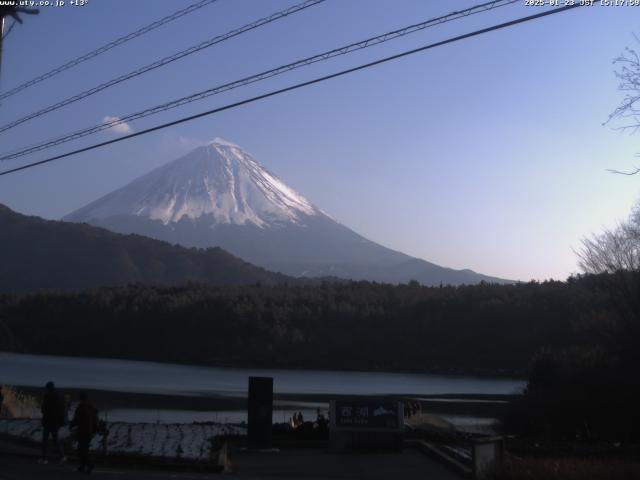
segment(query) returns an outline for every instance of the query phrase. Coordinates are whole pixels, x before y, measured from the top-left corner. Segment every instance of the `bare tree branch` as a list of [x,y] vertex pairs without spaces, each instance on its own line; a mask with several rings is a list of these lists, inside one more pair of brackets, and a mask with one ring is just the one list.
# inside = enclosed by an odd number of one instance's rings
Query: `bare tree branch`
[[634,170],[625,172],[613,169],[607,169],[607,171],[611,173],[629,176],[632,176],[637,174],[640,173],[640,167],[636,167]]
[[634,209],[628,220],[611,229],[582,240],[582,246],[577,252],[580,268],[586,273],[599,274],[599,273],[640,272],[640,202]]
[[[604,123],[607,124],[615,119],[632,117],[636,123],[621,128],[624,129],[635,127],[640,127],[640,123],[637,117],[640,113],[638,106],[640,101],[640,57],[635,49],[627,47],[622,55],[613,60],[613,64],[621,67],[614,73],[619,81],[618,89],[627,93],[618,107],[612,112]],[[634,35],[634,37],[640,43],[638,37]]]

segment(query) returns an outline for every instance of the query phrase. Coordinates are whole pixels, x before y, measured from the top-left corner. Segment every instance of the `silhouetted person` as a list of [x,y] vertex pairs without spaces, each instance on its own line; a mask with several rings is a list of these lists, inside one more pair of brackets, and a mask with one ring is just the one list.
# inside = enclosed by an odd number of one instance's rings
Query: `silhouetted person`
[[3,404],[4,398],[2,390],[2,386],[0,384],[0,417],[2,417],[3,409]]
[[319,408],[317,410],[317,416],[316,421],[314,425],[314,428],[316,428],[324,432],[327,428],[327,421],[325,417]]
[[64,424],[64,405],[55,387],[54,383],[50,381],[46,385],[41,407],[43,431],[42,442],[42,454],[41,463],[47,463],[47,445],[50,436],[55,443],[58,451],[60,463],[66,461],[62,445],[58,435],[58,431]]
[[78,471],[90,473],[93,469],[93,465],[90,461],[89,454],[89,449],[91,440],[97,431],[98,427],[98,417],[96,408],[87,402],[87,395],[84,391],[79,394],[80,402],[75,411],[71,426],[72,428],[76,428],[76,435],[78,446],[78,458],[79,462]]

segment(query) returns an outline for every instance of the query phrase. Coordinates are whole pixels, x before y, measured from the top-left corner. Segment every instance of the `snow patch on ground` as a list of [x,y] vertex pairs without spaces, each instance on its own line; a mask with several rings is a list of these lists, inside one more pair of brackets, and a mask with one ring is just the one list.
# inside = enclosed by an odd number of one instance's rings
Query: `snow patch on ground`
[[[212,454],[212,442],[216,437],[225,436],[244,436],[248,433],[246,427],[240,425],[226,424],[160,424],[115,422],[108,424],[107,449],[107,454],[133,454],[143,456],[171,458],[179,458],[193,460],[209,460]],[[0,434],[27,440],[37,443],[41,442],[42,434],[42,427],[40,419],[0,419]],[[93,439],[90,447],[92,451],[102,452],[103,446],[103,435],[96,435]],[[59,432],[60,438],[64,441],[72,441],[68,427],[63,427]]]

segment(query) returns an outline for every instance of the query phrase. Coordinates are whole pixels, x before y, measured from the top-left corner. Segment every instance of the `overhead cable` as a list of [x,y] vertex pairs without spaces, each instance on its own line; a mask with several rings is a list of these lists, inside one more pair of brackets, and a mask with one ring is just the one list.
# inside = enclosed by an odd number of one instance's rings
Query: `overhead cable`
[[237,80],[221,85],[127,115],[116,117],[109,121],[30,146],[22,148],[0,156],[0,160],[11,160],[32,153],[43,150],[133,121],[209,97],[218,94],[280,75],[289,71],[367,48],[426,29],[426,28],[456,20],[471,15],[509,5],[521,0],[494,0],[461,11],[457,11],[389,32],[306,58]]
[[0,176],[6,175],[48,163],[120,142],[166,128],[248,104],[335,78],[339,77],[424,51],[494,31],[555,14],[560,13],[583,6],[578,3],[571,5],[551,9],[532,15],[495,25],[407,51],[311,80],[303,82],[230,104],[149,128],[125,136],[95,144],[42,160],[0,172]]
[[327,0],[306,0],[301,3],[230,31],[222,35],[219,35],[199,44],[166,57],[132,71],[65,99],[0,127],[0,133],[6,131],[26,122],[88,97],[113,86],[174,62],[185,57],[242,34],[293,14],[315,5],[325,2]]
[[10,97],[30,87],[61,73],[127,42],[143,35],[159,27],[193,12],[219,0],[200,0],[189,6],[137,30],[108,43],[92,51],[78,57],[43,74],[19,85],[5,92],[0,93],[0,100]]

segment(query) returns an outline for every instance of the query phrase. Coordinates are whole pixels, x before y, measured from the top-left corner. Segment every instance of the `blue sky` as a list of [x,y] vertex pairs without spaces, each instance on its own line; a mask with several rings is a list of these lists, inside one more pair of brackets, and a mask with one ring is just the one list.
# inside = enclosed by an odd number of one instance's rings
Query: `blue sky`
[[[363,235],[386,246],[446,266],[523,280],[565,277],[578,271],[574,252],[583,237],[624,219],[640,194],[640,178],[608,174],[606,168],[630,169],[640,148],[640,137],[621,133],[601,124],[621,100],[612,62],[640,33],[640,6],[583,8],[452,44],[344,77],[41,167],[0,178],[0,202],[20,212],[56,219],[217,136],[238,143],[268,168],[332,216]],[[0,134],[1,153],[102,121],[107,116],[119,116],[383,32],[474,5],[481,2],[433,0],[329,0],[324,3],[211,48]],[[85,7],[42,8],[40,16],[27,18],[5,40],[1,85],[3,91],[193,2],[189,0],[90,0]],[[0,120],[3,124],[162,57],[296,3],[282,0],[218,0],[217,2],[8,99],[0,107]],[[394,41],[132,123],[133,131],[446,38],[541,10],[519,4],[439,26]],[[47,152],[56,153],[120,135],[112,130]],[[42,152],[26,159],[32,161],[46,157]],[[0,166],[19,166],[15,159]]]

